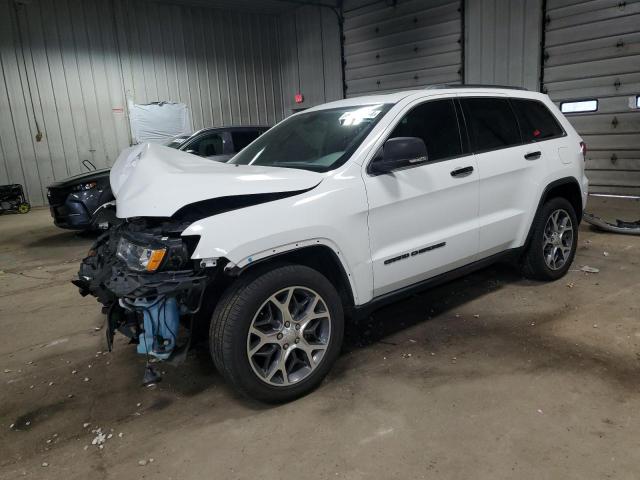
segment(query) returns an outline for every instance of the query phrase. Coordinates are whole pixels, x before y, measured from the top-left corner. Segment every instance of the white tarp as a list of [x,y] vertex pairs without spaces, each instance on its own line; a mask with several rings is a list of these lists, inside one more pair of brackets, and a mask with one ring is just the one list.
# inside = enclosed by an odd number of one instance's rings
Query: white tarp
[[173,137],[192,133],[191,117],[189,109],[186,104],[182,103],[162,102],[156,102],[149,104],[135,104],[131,101],[128,102],[132,135],[134,143],[162,143]]

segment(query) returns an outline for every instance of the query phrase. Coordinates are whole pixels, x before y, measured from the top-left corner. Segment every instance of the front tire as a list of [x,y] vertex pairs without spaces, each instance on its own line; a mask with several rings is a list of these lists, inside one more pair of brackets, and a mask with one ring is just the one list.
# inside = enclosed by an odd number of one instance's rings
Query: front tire
[[522,258],[522,271],[525,277],[538,280],[547,281],[557,280],[565,275],[569,269],[575,256],[578,239],[578,222],[574,207],[567,199],[560,197],[550,199],[544,204],[533,222],[531,240]]
[[249,272],[227,291],[220,300],[213,314],[209,337],[211,355],[217,368],[231,385],[245,396],[269,403],[286,402],[304,395],[316,388],[327,374],[340,353],[344,331],[344,317],[342,303],[336,290],[322,274],[308,267],[299,265],[284,265],[268,271]]

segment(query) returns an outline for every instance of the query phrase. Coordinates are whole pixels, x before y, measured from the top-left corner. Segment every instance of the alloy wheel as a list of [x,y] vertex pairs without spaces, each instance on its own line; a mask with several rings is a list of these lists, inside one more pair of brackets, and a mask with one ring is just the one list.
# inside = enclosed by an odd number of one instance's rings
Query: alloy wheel
[[293,286],[281,290],[269,297],[259,308],[250,325],[247,337],[247,355],[253,371],[263,381],[271,385],[282,387],[296,383],[308,377],[320,364],[329,345],[331,334],[331,317],[325,301],[318,293],[306,287]]
[[553,270],[558,270],[564,267],[569,259],[572,252],[574,235],[573,225],[569,214],[563,209],[558,209],[551,213],[545,225],[543,237],[543,254],[546,265]]

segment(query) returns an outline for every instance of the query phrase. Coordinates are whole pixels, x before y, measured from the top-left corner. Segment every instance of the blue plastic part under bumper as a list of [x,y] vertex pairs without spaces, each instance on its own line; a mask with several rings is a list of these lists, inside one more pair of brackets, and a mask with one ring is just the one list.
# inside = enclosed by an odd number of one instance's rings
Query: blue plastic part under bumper
[[137,299],[131,303],[131,306],[143,313],[143,330],[140,335],[137,350],[139,354],[150,355],[163,360],[168,358],[176,347],[176,343],[179,324],[179,308],[175,298],[171,297],[161,297],[152,301],[144,299]]

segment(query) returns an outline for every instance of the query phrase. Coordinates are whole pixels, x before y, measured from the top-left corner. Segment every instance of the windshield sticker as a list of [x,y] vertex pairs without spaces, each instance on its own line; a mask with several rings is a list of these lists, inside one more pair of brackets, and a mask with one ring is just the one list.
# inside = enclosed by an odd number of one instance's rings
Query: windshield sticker
[[362,108],[349,112],[344,113],[339,120],[341,125],[344,126],[358,125],[365,120],[373,120],[381,113],[380,109],[381,105],[375,105]]

